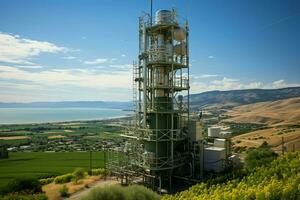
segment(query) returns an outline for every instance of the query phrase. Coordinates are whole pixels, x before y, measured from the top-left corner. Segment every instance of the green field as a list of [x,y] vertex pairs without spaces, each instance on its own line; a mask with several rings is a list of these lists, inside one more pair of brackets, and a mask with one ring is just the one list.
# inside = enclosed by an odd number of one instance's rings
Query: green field
[[[4,185],[10,180],[17,177],[36,177],[38,178],[43,176],[64,174],[72,171],[78,167],[89,169],[90,165],[90,152],[17,152],[9,154],[9,159],[0,159],[0,186]],[[104,166],[104,157],[103,152],[92,152],[92,168],[99,168]]]

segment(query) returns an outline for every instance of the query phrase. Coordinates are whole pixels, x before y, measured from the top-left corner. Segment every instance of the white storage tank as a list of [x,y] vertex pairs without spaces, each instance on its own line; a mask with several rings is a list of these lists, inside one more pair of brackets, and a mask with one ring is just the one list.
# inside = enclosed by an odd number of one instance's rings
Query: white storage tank
[[216,138],[215,137],[213,146],[218,147],[225,148],[226,156],[226,157],[230,155],[231,153],[231,144],[230,140],[221,138]]
[[220,129],[220,127],[209,127],[208,130],[208,137],[219,137]]
[[168,10],[158,10],[155,14],[155,23],[158,24],[168,24],[173,23],[174,19],[174,15],[172,11]]
[[228,131],[221,131],[220,133],[220,137],[225,138],[231,138],[232,134],[232,132]]
[[223,171],[225,166],[224,167],[224,163],[226,156],[226,152],[225,148],[218,147],[214,147],[214,146],[212,147],[206,147],[204,150],[204,170],[207,171],[211,171],[216,172],[218,173]]
[[175,29],[174,32],[174,39],[177,41],[181,41],[185,40],[186,36],[186,31],[182,28],[178,28],[180,29]]
[[226,148],[226,139],[223,139],[218,138],[214,139],[214,145],[215,147],[219,147]]

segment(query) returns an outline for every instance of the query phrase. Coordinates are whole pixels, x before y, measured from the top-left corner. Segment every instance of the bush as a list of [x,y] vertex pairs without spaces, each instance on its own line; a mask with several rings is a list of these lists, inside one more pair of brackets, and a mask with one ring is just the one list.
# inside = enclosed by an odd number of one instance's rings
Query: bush
[[160,196],[156,193],[149,189],[143,186],[139,185],[132,185],[124,188],[125,192],[125,194],[126,200],[156,200],[160,199]]
[[123,189],[121,186],[117,185],[113,186],[111,186],[99,187],[92,190],[83,200],[126,200],[125,197],[125,193],[124,195]]
[[102,168],[97,168],[99,169],[92,169],[91,174],[92,175],[97,175],[95,176],[100,175],[107,175],[107,170],[106,170]]
[[13,194],[11,195],[3,196],[1,197],[0,195],[0,199],[3,200],[47,200],[47,198],[45,194],[41,194],[25,195]]
[[0,194],[4,195],[6,194],[18,192],[22,192],[23,191],[30,194],[42,192],[41,185],[41,184],[38,179],[34,178],[24,177],[26,178],[17,178],[7,183],[8,184],[1,189],[0,190]]
[[112,186],[108,186],[96,188],[91,191],[83,200],[156,200],[161,199],[159,195],[143,186],[136,185],[132,185],[127,187],[123,187],[119,185],[116,185]]
[[59,192],[61,197],[68,197],[69,195],[68,191],[68,187],[65,185],[64,185],[60,188]]
[[86,174],[85,170],[81,168],[79,168],[75,169],[75,171],[73,172],[73,176],[75,183],[79,182],[77,181],[84,178]]
[[44,185],[49,184],[53,182],[55,178],[43,178],[45,179],[41,179],[39,180],[42,185]]
[[57,184],[67,183],[72,181],[71,180],[74,178],[73,174],[69,173],[64,175],[58,176],[54,179],[54,182]]
[[269,148],[264,145],[260,148],[256,149],[252,149],[248,151],[246,156],[245,159],[245,169],[249,171],[253,171],[256,167],[264,166],[265,165],[269,165],[277,156],[277,154],[275,153]]

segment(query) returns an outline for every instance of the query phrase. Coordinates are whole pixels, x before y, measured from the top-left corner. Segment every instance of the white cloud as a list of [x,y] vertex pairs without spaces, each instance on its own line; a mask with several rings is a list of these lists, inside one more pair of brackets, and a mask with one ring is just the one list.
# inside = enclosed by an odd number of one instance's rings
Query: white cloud
[[71,60],[76,59],[76,57],[72,56],[65,56],[67,57],[62,57],[62,59]]
[[198,77],[200,78],[208,78],[217,77],[220,75],[216,74],[203,74]]
[[205,81],[201,80],[200,76],[196,78],[193,77],[191,80],[191,91],[192,93],[196,93],[215,90],[228,90],[249,89],[258,89],[256,88],[265,89],[273,89],[289,87],[293,87],[300,86],[300,84],[298,83],[287,83],[283,80],[279,80],[269,83],[264,83],[259,81],[249,82],[243,82],[238,79],[223,77],[222,79],[218,79],[210,81]]
[[300,84],[294,83],[286,83],[285,80],[281,79],[282,80],[278,80],[271,83],[273,84],[267,85],[271,88],[278,88],[293,87],[299,87],[300,85]]
[[112,74],[106,73],[91,69],[55,69],[40,71],[27,71],[24,69],[20,69],[16,67],[4,66],[0,66],[0,79],[6,79],[22,81],[29,81],[36,84],[41,85],[53,87],[57,86],[66,85],[76,86],[80,87],[99,88],[130,88],[132,83],[131,82],[131,74],[130,70]]
[[0,62],[3,62],[19,64],[27,64],[31,65],[33,64],[30,60],[34,57],[38,56],[42,53],[53,53],[66,52],[70,49],[63,47],[56,46],[55,44],[48,42],[44,41],[40,41],[22,38],[20,36],[16,35],[1,33],[0,34]]
[[210,59],[214,59],[215,57],[211,55],[207,57]]
[[0,65],[0,101],[12,102],[15,101],[46,101],[69,100],[130,100],[132,94],[131,90],[132,86],[132,71],[128,64],[113,65],[106,70],[101,70],[94,68],[96,67],[85,69],[80,68],[66,69],[50,69],[45,66],[41,72],[41,70],[35,71],[24,68]]
[[85,61],[84,64],[94,65],[99,64],[103,64],[108,62],[108,59],[106,58],[97,58],[97,59],[89,61]]

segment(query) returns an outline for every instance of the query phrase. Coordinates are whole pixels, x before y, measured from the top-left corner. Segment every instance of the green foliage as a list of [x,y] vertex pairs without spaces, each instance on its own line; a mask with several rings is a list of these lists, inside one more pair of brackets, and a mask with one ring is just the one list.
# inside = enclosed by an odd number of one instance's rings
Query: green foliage
[[264,144],[261,148],[255,149],[250,149],[247,153],[246,157],[245,158],[245,166],[244,164],[245,169],[249,171],[253,171],[256,167],[259,167],[265,165],[269,165],[277,156],[278,155],[271,150],[271,149],[266,146],[268,144]]
[[66,174],[59,176],[55,177],[54,182],[58,184],[66,183],[71,182],[71,181],[74,177],[73,174],[69,173],[67,174]]
[[45,194],[40,194],[26,195],[14,194],[10,194],[12,195],[0,196],[0,199],[3,200],[46,200],[48,199]]
[[220,200],[250,200],[255,199],[278,200],[278,199],[285,200],[298,200],[300,197],[300,152],[295,153],[290,153],[276,159],[267,166],[256,167],[254,171],[241,179],[233,179],[221,184],[219,183],[211,185],[205,183],[201,183],[193,186],[187,190],[173,195],[168,195],[163,197],[163,200],[187,199],[190,200],[205,200],[209,199]]
[[33,178],[29,178],[25,177],[26,178],[17,178],[8,182],[6,186],[2,187],[0,190],[0,194],[4,195],[6,194],[18,192],[25,192],[31,194],[42,192],[41,184],[38,180],[38,179]]
[[69,195],[68,187],[65,185],[64,185],[60,188],[59,192],[61,197],[68,197]]
[[142,186],[136,185],[132,185],[127,187],[123,187],[118,185],[114,185],[112,186],[108,186],[96,188],[91,191],[87,196],[82,199],[85,200],[156,200],[160,199],[160,196],[154,192]]
[[125,197],[126,200],[156,200],[160,199],[160,196],[156,193],[149,189],[143,186],[139,185],[131,185],[130,187],[124,188],[126,196]]
[[103,168],[99,168],[97,169],[92,169],[91,174],[92,175],[96,175],[94,176],[100,175],[104,175],[102,176],[107,175],[107,171]]
[[[89,152],[15,152],[9,152],[9,159],[0,159],[0,187],[5,185],[9,181],[15,178],[20,177],[35,177],[40,179],[52,177],[72,172],[76,167],[79,167],[87,169],[89,168],[89,158],[90,160]],[[103,152],[93,152],[92,162],[94,168],[99,168],[104,166]]]
[[258,130],[261,130],[266,128],[266,126],[262,124],[250,123],[238,123],[232,122],[228,122],[225,124],[229,125],[231,131],[233,136],[239,135],[250,132]]
[[53,182],[55,178],[53,176],[52,178],[48,178],[42,179],[39,180],[42,185],[44,185],[49,184]]
[[78,181],[78,180],[83,179],[86,175],[86,174],[85,170],[81,168],[76,168],[78,169],[75,169],[72,175],[73,175],[73,178],[76,184]]

